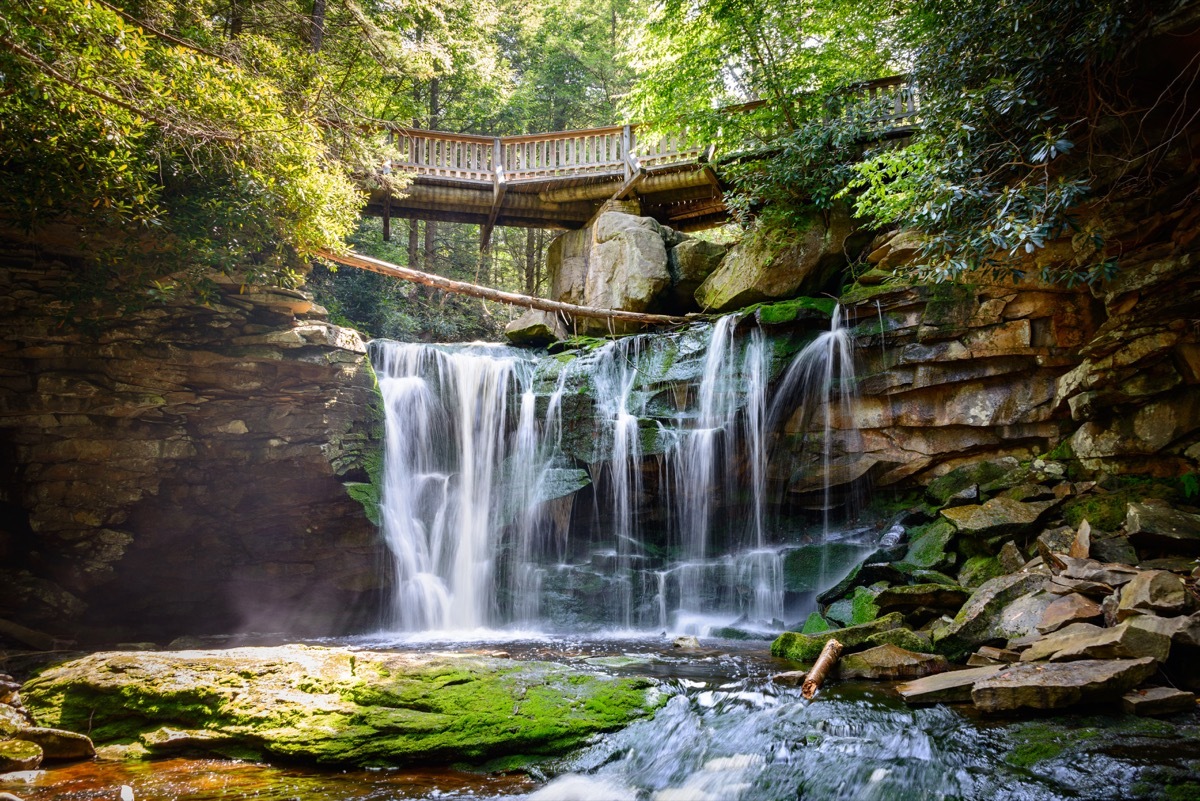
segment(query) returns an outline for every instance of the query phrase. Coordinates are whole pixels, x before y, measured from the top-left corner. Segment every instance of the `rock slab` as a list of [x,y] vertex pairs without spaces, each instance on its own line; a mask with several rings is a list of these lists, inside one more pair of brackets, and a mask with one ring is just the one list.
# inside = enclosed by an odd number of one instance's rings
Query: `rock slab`
[[1157,671],[1157,661],[1149,657],[1132,660],[1087,660],[1065,663],[1023,663],[977,681],[971,691],[971,699],[978,708],[988,713],[1022,709],[1060,709],[1083,703],[1092,703],[1116,699],[1152,676]]
[[23,687],[27,705],[40,724],[77,731],[89,729],[97,743],[137,740],[152,753],[176,749],[182,737],[193,747],[206,744],[216,753],[242,756],[265,755],[330,765],[382,766],[486,759],[511,754],[557,753],[578,745],[597,732],[614,730],[651,713],[663,699],[651,680],[598,675],[557,664],[460,654],[390,653],[293,645],[277,647],[200,651],[98,653],[48,669]]

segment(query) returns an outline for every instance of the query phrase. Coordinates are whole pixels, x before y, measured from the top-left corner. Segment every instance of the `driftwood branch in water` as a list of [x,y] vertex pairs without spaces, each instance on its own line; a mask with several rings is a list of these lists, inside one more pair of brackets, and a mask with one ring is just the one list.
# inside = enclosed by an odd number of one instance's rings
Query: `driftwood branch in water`
[[561,302],[514,293],[454,280],[353,253],[341,254],[321,249],[315,255],[340,264],[366,270],[436,288],[448,292],[528,308],[580,317],[620,320],[651,325],[676,325],[703,319],[703,315],[676,316],[597,308]]
[[820,655],[814,664],[802,686],[802,695],[807,699],[813,698],[840,657],[844,646],[837,639],[831,639],[826,642]]

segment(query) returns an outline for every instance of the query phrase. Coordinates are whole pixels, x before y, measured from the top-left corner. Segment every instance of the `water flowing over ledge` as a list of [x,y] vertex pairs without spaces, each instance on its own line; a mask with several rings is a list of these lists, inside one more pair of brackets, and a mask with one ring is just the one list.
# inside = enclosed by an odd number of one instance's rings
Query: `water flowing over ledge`
[[[381,520],[394,563],[396,593],[384,625],[404,631],[469,630],[491,627],[554,630],[637,629],[703,633],[722,625],[774,631],[812,611],[812,596],[841,578],[852,562],[874,548],[876,535],[831,527],[845,502],[822,478],[802,514],[784,514],[789,495],[779,487],[808,461],[826,478],[837,473],[835,448],[845,449],[854,382],[852,345],[839,308],[828,331],[784,341],[734,315],[668,335],[628,337],[553,357],[492,345],[435,346],[376,341],[371,349],[388,418]],[[808,433],[776,447],[784,422],[797,418]]]

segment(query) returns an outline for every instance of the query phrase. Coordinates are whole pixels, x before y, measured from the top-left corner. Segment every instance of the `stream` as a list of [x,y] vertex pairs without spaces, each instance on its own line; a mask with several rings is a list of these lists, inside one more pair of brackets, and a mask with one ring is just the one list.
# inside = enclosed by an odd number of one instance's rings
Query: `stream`
[[669,638],[645,635],[579,639],[484,632],[446,640],[431,634],[402,641],[380,635],[335,643],[368,648],[474,651],[561,662],[612,674],[649,676],[659,680],[672,697],[653,719],[640,721],[573,754],[533,761],[523,772],[489,773],[439,768],[335,771],[210,759],[80,763],[2,778],[0,788],[29,801],[94,801],[117,798],[121,785],[128,785],[140,801],[252,799],[263,801],[390,801],[402,799],[528,799],[536,801],[772,801],[783,799],[986,799],[990,801],[1048,799],[1196,798],[1200,783],[1200,714],[1173,718],[1169,723],[1101,713],[1051,718],[985,719],[968,707],[907,707],[895,694],[891,683],[850,682],[830,684],[811,702],[803,701],[797,688],[778,686],[770,677],[793,666],[769,656],[765,642],[702,641],[701,649],[674,649]]

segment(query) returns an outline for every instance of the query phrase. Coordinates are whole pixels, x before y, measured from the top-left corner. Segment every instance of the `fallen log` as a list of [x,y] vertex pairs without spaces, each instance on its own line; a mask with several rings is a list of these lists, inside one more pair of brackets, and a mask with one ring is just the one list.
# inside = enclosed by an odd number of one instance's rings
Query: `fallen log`
[[830,639],[825,644],[817,660],[810,671],[802,686],[802,694],[805,699],[811,700],[816,694],[841,655],[844,646],[836,639]]
[[317,256],[340,264],[381,274],[436,288],[448,292],[528,308],[580,317],[620,320],[651,325],[678,325],[703,319],[705,315],[693,314],[682,316],[643,313],[621,310],[596,308],[561,302],[514,293],[454,280],[354,253],[340,254],[323,249],[316,252]]

